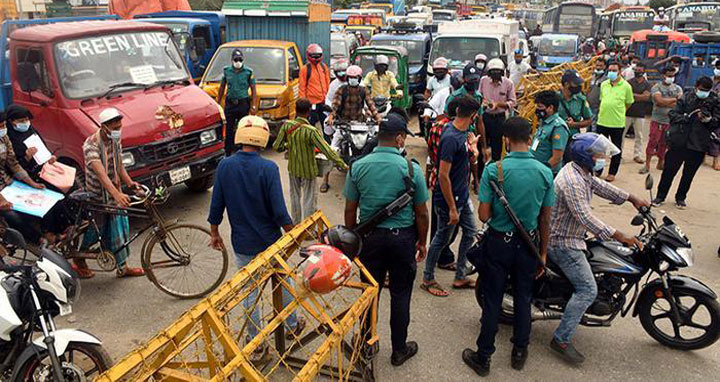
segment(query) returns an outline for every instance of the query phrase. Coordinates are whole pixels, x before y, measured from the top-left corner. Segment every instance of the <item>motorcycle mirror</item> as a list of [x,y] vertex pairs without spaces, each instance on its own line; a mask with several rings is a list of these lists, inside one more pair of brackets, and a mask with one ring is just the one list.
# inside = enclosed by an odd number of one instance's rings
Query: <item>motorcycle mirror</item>
[[648,174],[645,180],[645,189],[648,190],[652,190],[652,189],[654,185],[654,180],[651,174]]
[[642,226],[644,222],[644,219],[642,215],[640,214],[636,214],[633,218],[631,222],[631,225],[634,226]]

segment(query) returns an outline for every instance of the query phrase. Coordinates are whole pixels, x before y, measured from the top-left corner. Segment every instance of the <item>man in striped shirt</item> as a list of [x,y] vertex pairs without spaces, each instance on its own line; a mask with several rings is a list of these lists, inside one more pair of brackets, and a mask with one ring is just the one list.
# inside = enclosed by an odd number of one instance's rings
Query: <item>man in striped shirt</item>
[[548,256],[553,263],[559,266],[575,290],[564,311],[561,322],[555,332],[550,347],[569,363],[578,364],[584,361],[584,356],[574,348],[571,339],[587,308],[594,302],[597,295],[597,287],[592,271],[584,253],[586,249],[585,238],[587,231],[602,240],[616,240],[630,247],[643,245],[637,238],[625,234],[603,222],[592,213],[591,202],[593,193],[618,205],[629,201],[637,208],[648,207],[649,203],[594,176],[593,173],[603,170],[607,157],[620,154],[620,150],[606,137],[595,133],[582,133],[574,136],[570,148],[571,162],[564,166],[559,172],[555,180],[556,201],[551,222]]
[[305,98],[300,98],[296,103],[296,119],[289,121],[282,126],[273,145],[274,150],[278,152],[289,150],[289,160],[288,164],[292,220],[296,224],[316,211],[317,203],[317,185],[316,178],[319,172],[315,157],[318,150],[339,167],[347,170],[347,166],[339,156],[322,137],[317,129],[309,123],[308,119],[312,108],[311,102]]

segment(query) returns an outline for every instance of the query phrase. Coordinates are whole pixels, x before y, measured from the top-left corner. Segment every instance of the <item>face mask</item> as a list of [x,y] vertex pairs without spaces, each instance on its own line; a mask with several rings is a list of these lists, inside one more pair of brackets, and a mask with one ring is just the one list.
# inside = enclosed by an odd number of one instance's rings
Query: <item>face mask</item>
[[518,64],[520,64],[522,61],[522,59],[515,59],[515,63]]
[[603,170],[606,164],[606,159],[602,158],[596,160],[593,167],[593,171],[598,172]]
[[241,69],[243,66],[243,62],[241,61],[234,61],[233,63],[233,67],[236,69]]
[[581,87],[579,86],[574,86],[569,88],[570,93],[574,95],[580,93],[581,91]]
[[645,73],[643,72],[636,72],[638,71],[634,72],[635,76],[635,77],[639,78],[643,78],[645,77]]
[[595,70],[594,72],[597,77],[598,75],[598,77],[603,75],[604,74],[604,70]]
[[607,75],[609,80],[614,81],[618,78],[618,73],[614,71],[609,71]]
[[494,72],[493,72],[489,74],[490,78],[494,81],[500,81],[501,77],[502,77],[502,73]]
[[476,82],[467,82],[463,84],[463,85],[466,90],[471,93],[476,91],[478,86],[477,87],[478,83]]
[[336,77],[341,78],[341,79],[345,77],[346,73],[347,72],[336,72]]
[[696,95],[699,99],[703,99],[707,98],[710,94],[710,91],[705,91],[697,89],[696,91]]
[[19,132],[24,132],[28,131],[31,125],[32,124],[28,121],[26,122],[18,123],[14,125],[14,129]]
[[0,130],[0,138],[1,138],[5,137],[7,133],[7,129],[5,128],[1,129]]
[[663,80],[665,84],[670,85],[674,83],[674,77],[665,77],[667,78],[663,78],[665,79]]
[[384,66],[376,66],[375,69],[377,73],[381,75],[385,73],[386,69]]
[[636,63],[632,63],[630,66],[632,70],[635,70],[637,68],[637,64]]
[[114,141],[116,141],[120,140],[121,136],[121,130],[111,130],[109,134],[110,139]]
[[355,87],[359,86],[360,81],[359,80],[358,78],[349,78],[348,81],[349,86]]
[[483,62],[476,62],[476,65],[478,69],[482,71],[485,67],[485,63]]
[[714,68],[714,76],[716,77],[720,77],[720,69],[716,68],[715,70]]
[[547,111],[545,110],[536,109],[535,112],[535,113],[540,120],[544,120],[547,116]]
[[440,81],[444,79],[446,75],[445,71],[440,73],[436,73],[435,76],[438,81]]

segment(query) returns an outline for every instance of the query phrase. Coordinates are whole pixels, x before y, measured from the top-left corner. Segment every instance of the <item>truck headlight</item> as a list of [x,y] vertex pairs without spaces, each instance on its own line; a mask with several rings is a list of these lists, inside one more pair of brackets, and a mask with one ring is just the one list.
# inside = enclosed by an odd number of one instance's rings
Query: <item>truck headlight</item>
[[273,98],[272,99],[266,98],[268,99],[261,99],[259,103],[259,109],[271,109],[277,107],[278,103],[277,99]]
[[126,152],[122,153],[122,162],[124,166],[129,168],[130,167],[134,166],[136,163],[134,156],[131,152]]
[[217,140],[217,134],[214,128],[210,130],[207,130],[203,131],[200,135],[200,144],[204,146],[214,142]]

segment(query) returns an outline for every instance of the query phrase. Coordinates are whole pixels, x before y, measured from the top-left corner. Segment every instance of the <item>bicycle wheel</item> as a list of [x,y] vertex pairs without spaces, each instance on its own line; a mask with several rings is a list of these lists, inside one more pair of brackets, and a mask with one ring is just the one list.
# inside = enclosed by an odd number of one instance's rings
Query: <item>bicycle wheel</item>
[[189,224],[176,224],[167,227],[164,231],[159,230],[151,236],[142,256],[142,265],[148,278],[162,291],[172,296],[184,299],[199,298],[211,292],[220,285],[226,275],[228,266],[228,255],[226,251],[218,251],[210,247],[210,231],[200,226]]

